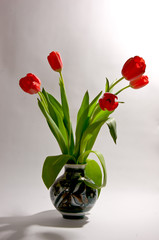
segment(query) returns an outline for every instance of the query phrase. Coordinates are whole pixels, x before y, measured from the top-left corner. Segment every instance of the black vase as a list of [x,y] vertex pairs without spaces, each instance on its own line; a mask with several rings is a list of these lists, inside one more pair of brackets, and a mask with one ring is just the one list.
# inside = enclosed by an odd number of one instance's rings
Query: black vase
[[58,178],[57,179],[51,187],[50,192],[50,196],[53,204],[58,211],[62,214],[64,218],[71,219],[79,219],[83,218],[88,211],[92,208],[96,201],[98,197],[98,192],[97,190],[87,186],[84,182],[80,180],[81,176],[84,177],[85,173],[85,166],[87,165],[75,164],[66,164],[65,167],[65,171],[63,175]]

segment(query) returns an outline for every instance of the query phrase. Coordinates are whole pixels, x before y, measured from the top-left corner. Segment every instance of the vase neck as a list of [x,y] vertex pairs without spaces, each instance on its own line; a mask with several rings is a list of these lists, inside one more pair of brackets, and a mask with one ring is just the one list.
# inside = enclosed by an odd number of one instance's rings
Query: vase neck
[[66,173],[70,173],[72,175],[77,174],[81,174],[79,175],[84,176],[84,172],[85,170],[86,164],[66,164],[65,167],[65,171]]

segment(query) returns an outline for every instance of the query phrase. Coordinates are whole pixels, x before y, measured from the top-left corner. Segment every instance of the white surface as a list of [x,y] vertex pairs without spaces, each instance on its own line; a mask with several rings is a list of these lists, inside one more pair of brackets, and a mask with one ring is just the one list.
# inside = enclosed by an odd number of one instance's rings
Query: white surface
[[[117,240],[124,239],[159,240],[159,150],[159,93],[158,49],[159,35],[157,30],[159,20],[157,0],[148,1],[140,0],[129,1],[123,0],[102,0],[98,1],[92,0],[26,0],[0,0],[0,78],[1,83],[0,106],[1,113],[0,118],[0,222],[0,239],[4,240],[33,239],[59,240],[68,239],[102,239]],[[30,71],[40,78],[44,87],[59,99],[58,75],[52,71],[46,59],[47,55],[54,50],[60,51],[64,65],[63,72],[68,98],[70,105],[73,128],[76,122],[76,115],[84,93],[88,88],[91,99],[104,89],[106,76],[112,81],[120,77],[120,73],[123,63],[130,57],[137,55],[141,56],[145,59],[147,66],[146,71],[151,83],[143,89],[137,90],[130,89],[119,95],[119,100],[126,103],[120,105],[113,115],[117,119],[118,139],[115,146],[105,126],[100,133],[94,148],[102,153],[105,157],[108,175],[108,183],[97,203],[86,220],[76,222],[63,220],[58,213],[54,211],[50,201],[48,192],[42,182],[41,177],[41,169],[46,156],[60,154],[58,146],[51,134],[43,117],[37,106],[36,97],[22,92],[18,85],[18,80]]]
[[94,240],[99,238],[102,239],[116,240],[121,239],[125,240],[130,239],[138,239],[142,240],[149,239],[158,240],[159,232],[158,224],[159,222],[159,207],[158,209],[159,196],[154,194],[147,194],[128,192],[119,192],[111,193],[108,190],[104,197],[102,196],[86,218],[82,220],[64,220],[57,211],[52,209],[44,211],[37,211],[36,213],[23,215],[18,215],[14,214],[13,216],[5,217],[0,217],[0,239],[15,240],[21,239],[32,240],[38,240],[42,239],[49,240],[56,239],[54,240],[73,239],[81,240],[83,239],[87,240],[91,239]]

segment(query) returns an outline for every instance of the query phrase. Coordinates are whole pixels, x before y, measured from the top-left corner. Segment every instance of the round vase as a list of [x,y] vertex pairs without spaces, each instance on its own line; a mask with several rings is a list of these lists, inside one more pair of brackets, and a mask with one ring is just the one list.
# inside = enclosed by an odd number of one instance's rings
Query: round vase
[[55,208],[62,214],[64,218],[71,219],[79,219],[83,218],[88,211],[92,208],[96,201],[98,196],[98,192],[97,190],[87,186],[84,182],[79,179],[82,177],[84,177],[85,173],[85,166],[87,165],[75,164],[66,164],[64,174],[58,178],[56,180],[52,186],[51,185],[50,193],[50,197]]

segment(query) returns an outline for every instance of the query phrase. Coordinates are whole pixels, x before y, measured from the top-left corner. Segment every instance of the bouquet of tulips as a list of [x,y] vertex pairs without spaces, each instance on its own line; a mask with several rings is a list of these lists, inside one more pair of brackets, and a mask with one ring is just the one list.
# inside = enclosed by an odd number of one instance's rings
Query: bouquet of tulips
[[[52,69],[59,74],[59,80],[61,101],[60,102],[52,95],[43,88],[41,92],[41,82],[38,77],[30,73],[29,73],[24,77],[20,79],[19,84],[24,91],[30,94],[39,94],[38,105],[47,122],[50,129],[57,141],[61,150],[61,154],[56,156],[49,156],[45,159],[42,172],[42,177],[45,184],[48,189],[54,182],[60,171],[66,163],[75,164],[86,164],[86,168],[85,170],[86,176],[81,178],[87,185],[93,188],[100,189],[106,185],[106,169],[104,157],[101,153],[92,149],[99,132],[103,124],[107,124],[111,135],[115,143],[117,138],[116,129],[116,123],[114,118],[110,117],[114,110],[118,107],[119,103],[117,95],[122,91],[129,87],[136,89],[140,88],[148,84],[148,77],[144,75],[146,65],[144,59],[138,56],[133,57],[127,60],[123,66],[121,73],[122,73],[122,77],[110,84],[110,82],[106,78],[105,91],[101,98],[102,91],[91,101],[89,101],[89,94],[87,90],[84,96],[81,105],[77,114],[77,120],[75,134],[74,136],[70,117],[70,113],[62,72],[63,65],[60,53],[52,51],[47,58]],[[112,93],[115,86],[124,79],[127,80],[129,84],[114,94]],[[95,154],[99,160],[98,162],[88,158],[90,153]]]

